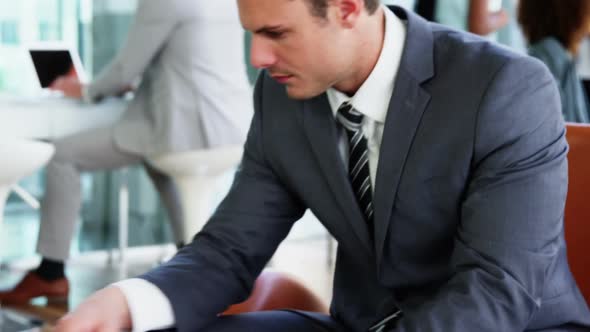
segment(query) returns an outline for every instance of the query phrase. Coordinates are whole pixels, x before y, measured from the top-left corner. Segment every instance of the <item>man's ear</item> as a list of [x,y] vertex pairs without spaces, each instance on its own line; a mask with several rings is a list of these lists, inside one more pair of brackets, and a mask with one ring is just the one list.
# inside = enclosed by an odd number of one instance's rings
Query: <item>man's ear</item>
[[364,9],[364,0],[332,0],[338,15],[337,19],[343,26],[347,28],[351,28],[355,26],[358,19]]

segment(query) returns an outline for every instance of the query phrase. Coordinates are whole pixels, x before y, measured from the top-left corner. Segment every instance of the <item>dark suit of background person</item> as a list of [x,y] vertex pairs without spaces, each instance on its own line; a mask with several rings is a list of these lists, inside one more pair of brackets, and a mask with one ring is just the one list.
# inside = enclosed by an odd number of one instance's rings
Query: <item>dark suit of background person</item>
[[415,4],[415,12],[427,20],[430,21],[434,22],[435,16],[435,14],[436,0],[417,0]]
[[[44,259],[36,273],[29,273],[13,292],[0,293],[0,302],[26,302],[32,297],[41,295],[56,296],[67,296],[67,283],[64,277],[62,264],[68,257],[81,202],[80,172],[113,169],[129,165],[143,163],[161,195],[171,218],[175,238],[179,241],[183,238],[182,217],[172,179],[148,166],[146,158],[168,153],[209,148],[243,143],[252,114],[251,88],[247,80],[245,63],[243,57],[243,30],[240,25],[235,0],[200,1],[188,0],[143,0],[138,2],[137,12],[126,42],[114,59],[86,88],[87,97],[92,100],[115,94],[125,89],[141,76],[142,81],[121,120],[110,127],[91,130],[55,141],[56,153],[47,168],[47,188],[43,203],[39,238],[37,250]],[[74,84],[80,92],[80,82]]]
[[480,38],[427,22],[413,14],[394,7],[397,16],[407,21],[407,38],[386,121],[374,193],[375,233],[370,234],[356,202],[337,148],[337,126],[325,94],[303,101],[288,99],[284,87],[262,73],[255,89],[255,114],[247,140],[243,160],[232,189],[201,233],[170,262],[142,276],[162,290],[171,302],[179,331],[195,331],[214,320],[216,314],[247,296],[253,282],[291,228],[308,207],[339,242],[331,313],[333,317],[354,331],[365,331],[372,323],[399,307],[405,313],[393,331],[572,331],[590,328],[590,313],[568,268],[563,231],[563,211],[567,188],[567,149],[557,90],[550,73],[539,62],[498,47]]

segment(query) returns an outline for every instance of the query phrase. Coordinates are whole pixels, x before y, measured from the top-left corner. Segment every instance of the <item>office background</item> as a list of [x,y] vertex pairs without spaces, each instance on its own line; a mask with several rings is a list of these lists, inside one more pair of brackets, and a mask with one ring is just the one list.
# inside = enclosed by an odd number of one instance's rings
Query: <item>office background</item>
[[[124,41],[138,0],[20,0],[20,1],[0,1],[0,93],[27,95],[39,87],[25,50],[26,45],[41,41],[58,41],[67,43],[78,50],[84,67],[90,76],[100,71],[110,60]],[[73,254],[85,251],[111,248],[117,245],[117,220],[118,207],[117,192],[122,181],[128,181],[130,194],[129,209],[130,220],[129,245],[134,246],[164,243],[172,240],[166,216],[153,186],[140,166],[120,171],[83,175],[84,202],[81,215],[82,223],[72,247]],[[5,222],[0,237],[0,251],[3,260],[12,260],[34,255],[39,219],[38,211],[33,210],[16,196],[10,196],[5,213]],[[21,185],[40,199],[43,195],[43,171],[22,181]]]
[[[100,71],[112,58],[125,39],[138,0],[0,0],[0,94],[27,95],[38,89],[36,76],[24,50],[27,44],[42,41],[58,41],[68,43],[78,50],[84,67],[90,76]],[[129,243],[132,247],[173,242],[165,212],[151,183],[140,166],[121,171],[87,174],[83,176],[84,201],[78,234],[72,245],[72,254],[116,247],[118,240],[118,203],[117,194],[122,181],[128,182],[130,191],[129,214],[130,218]],[[9,261],[35,256],[34,252],[39,224],[39,214],[14,195],[9,198],[5,213],[5,221],[0,234],[0,261]],[[43,170],[21,182],[22,186],[39,198],[43,196]],[[584,78],[590,78],[590,46],[587,41],[581,52],[580,74]],[[415,0],[382,0],[386,4],[397,4],[412,10]],[[257,72],[250,67],[249,76],[252,82]],[[249,62],[248,53],[245,49],[245,61]]]

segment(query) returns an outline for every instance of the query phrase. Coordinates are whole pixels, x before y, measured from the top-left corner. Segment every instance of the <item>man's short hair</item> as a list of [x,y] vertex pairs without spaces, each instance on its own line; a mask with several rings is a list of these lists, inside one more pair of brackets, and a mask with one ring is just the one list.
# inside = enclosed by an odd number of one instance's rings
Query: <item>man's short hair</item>
[[547,37],[555,37],[565,48],[569,48],[582,31],[590,18],[590,1],[586,0],[521,0],[519,4],[518,19],[524,33],[531,45]]
[[[325,18],[327,14],[327,8],[331,0],[303,0],[307,2],[310,7],[311,13],[315,16]],[[376,11],[380,4],[379,0],[364,0],[365,8],[369,14],[372,14]]]

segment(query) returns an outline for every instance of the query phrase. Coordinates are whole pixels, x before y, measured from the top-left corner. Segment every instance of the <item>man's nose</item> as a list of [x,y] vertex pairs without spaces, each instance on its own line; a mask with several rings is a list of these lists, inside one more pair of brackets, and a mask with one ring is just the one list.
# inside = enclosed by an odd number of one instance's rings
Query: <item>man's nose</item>
[[251,57],[251,65],[259,69],[264,69],[270,67],[276,63],[276,57],[272,46],[269,42],[258,36],[253,36],[252,38],[250,55]]

